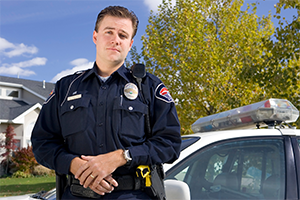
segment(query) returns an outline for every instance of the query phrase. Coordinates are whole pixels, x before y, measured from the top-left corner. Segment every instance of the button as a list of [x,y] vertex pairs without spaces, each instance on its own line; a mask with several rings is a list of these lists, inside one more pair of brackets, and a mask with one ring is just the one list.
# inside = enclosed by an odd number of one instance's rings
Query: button
[[134,107],[130,106],[127,108],[131,111],[134,109],[132,108]]
[[100,87],[105,90],[108,88],[105,86]]
[[99,144],[99,146],[100,148],[104,146],[104,144]]
[[72,105],[71,104],[70,109],[74,109],[74,105]]
[[99,123],[98,126],[102,126],[103,124],[104,123]]

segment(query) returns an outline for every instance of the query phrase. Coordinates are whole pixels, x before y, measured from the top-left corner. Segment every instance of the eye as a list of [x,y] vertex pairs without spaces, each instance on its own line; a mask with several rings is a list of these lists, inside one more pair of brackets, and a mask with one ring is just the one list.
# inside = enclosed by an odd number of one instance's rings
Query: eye
[[119,37],[122,39],[127,39],[127,35],[123,34],[119,34]]

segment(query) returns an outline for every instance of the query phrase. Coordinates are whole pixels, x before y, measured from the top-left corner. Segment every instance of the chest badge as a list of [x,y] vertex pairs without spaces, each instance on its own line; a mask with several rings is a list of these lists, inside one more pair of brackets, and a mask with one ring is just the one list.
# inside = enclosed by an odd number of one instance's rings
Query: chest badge
[[133,100],[137,98],[138,94],[138,89],[136,85],[132,83],[127,83],[124,88],[124,94],[128,99]]

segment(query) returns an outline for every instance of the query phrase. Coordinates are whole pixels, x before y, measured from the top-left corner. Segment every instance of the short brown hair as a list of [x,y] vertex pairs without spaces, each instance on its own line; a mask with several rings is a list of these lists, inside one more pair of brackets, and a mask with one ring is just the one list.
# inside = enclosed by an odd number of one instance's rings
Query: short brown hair
[[133,11],[129,11],[127,8],[120,6],[109,6],[102,10],[98,15],[94,30],[95,30],[97,33],[101,22],[105,16],[109,15],[110,16],[122,18],[127,18],[131,20],[132,22],[133,28],[133,32],[132,39],[136,34],[139,22],[137,16],[135,15]]

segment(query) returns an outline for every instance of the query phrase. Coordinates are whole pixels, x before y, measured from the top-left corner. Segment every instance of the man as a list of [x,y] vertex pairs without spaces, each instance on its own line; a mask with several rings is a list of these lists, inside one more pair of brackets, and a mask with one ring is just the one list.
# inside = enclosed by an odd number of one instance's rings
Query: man
[[[87,189],[91,189],[95,198],[104,199],[150,199],[141,188],[130,189],[126,187],[134,188],[134,183],[123,181],[130,177],[136,177],[136,170],[139,165],[154,165],[162,163],[170,163],[177,159],[179,155],[181,142],[180,135],[180,127],[174,102],[166,88],[158,78],[148,73],[142,81],[143,91],[138,90],[137,83],[130,70],[123,65],[125,59],[133,43],[133,38],[137,32],[138,20],[134,13],[121,6],[110,6],[101,11],[98,16],[93,36],[93,40],[96,46],[96,60],[92,69],[77,73],[63,78],[56,83],[55,91],[44,104],[32,133],[32,139],[33,151],[38,162],[47,167],[52,169],[61,174],[69,174],[69,183],[61,199],[88,199],[92,196],[87,195]],[[150,110],[151,138],[146,137],[145,130],[145,118],[149,109]]]

